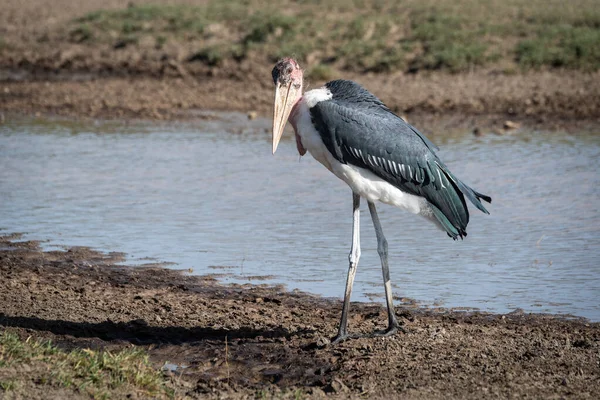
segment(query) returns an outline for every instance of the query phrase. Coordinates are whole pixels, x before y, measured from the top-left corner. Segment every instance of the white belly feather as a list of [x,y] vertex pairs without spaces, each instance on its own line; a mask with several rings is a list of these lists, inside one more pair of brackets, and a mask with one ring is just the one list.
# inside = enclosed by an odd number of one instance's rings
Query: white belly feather
[[310,117],[309,106],[306,104],[311,102],[310,94],[323,89],[318,89],[305,93],[305,96],[298,105],[298,109],[294,116],[294,123],[297,133],[301,137],[302,146],[318,161],[339,178],[349,185],[352,191],[371,202],[377,201],[392,205],[435,221],[427,201],[422,197],[406,193],[367,170],[353,165],[340,163],[333,157],[324,144],[318,132],[313,125]]

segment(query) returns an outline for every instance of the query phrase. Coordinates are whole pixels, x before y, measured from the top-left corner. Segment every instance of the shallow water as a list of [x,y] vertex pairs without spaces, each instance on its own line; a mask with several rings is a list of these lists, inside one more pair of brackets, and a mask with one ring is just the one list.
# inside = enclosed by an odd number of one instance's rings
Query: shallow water
[[[226,282],[278,283],[327,296],[342,297],[345,282],[351,227],[351,194],[348,188],[309,156],[299,159],[292,140],[283,141],[275,157],[270,154],[269,120],[248,121],[239,114],[222,114],[219,119],[190,124],[137,125],[93,124],[33,120],[9,121],[0,127],[0,233],[25,232],[25,238],[47,240],[46,247],[83,244],[100,250],[126,252],[133,263],[173,262],[172,268],[192,269],[195,274],[219,273]],[[455,174],[476,189],[493,197],[489,217],[472,208],[468,239],[455,242],[422,219],[385,205],[379,207],[383,227],[389,242],[391,271],[395,296],[417,300],[423,306],[462,307],[505,313],[520,307],[529,312],[567,313],[600,321],[600,173],[600,135],[522,133],[517,135],[476,138],[468,133],[433,139],[442,147],[439,154]],[[352,300],[382,300],[383,288],[375,236],[364,201],[362,205],[362,252]]]

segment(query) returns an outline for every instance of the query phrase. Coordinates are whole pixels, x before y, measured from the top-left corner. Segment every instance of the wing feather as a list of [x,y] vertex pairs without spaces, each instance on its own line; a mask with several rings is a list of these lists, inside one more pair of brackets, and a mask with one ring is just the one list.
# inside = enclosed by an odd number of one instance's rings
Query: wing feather
[[[441,161],[434,152],[436,148],[427,138],[403,120],[395,115],[380,102],[364,101],[364,107],[357,106],[355,98],[350,106],[348,100],[335,98],[320,102],[310,109],[312,120],[325,145],[338,161],[367,169],[404,192],[424,197],[433,206],[434,214],[449,235],[455,238],[467,235],[465,230],[469,220],[469,214],[463,194],[481,210],[488,213],[479,200],[492,200],[486,196],[474,191],[455,177]],[[373,96],[363,88],[363,97]]]

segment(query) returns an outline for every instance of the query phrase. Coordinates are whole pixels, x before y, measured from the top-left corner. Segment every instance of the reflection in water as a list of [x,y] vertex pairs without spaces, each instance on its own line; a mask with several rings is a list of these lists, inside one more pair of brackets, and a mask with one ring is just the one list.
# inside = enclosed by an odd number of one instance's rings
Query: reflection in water
[[[225,267],[225,281],[245,281],[254,277],[267,277],[254,283],[277,283],[328,296],[341,297],[345,281],[351,228],[351,195],[347,187],[308,156],[300,160],[291,141],[283,144],[275,157],[270,154],[268,120],[247,121],[237,114],[226,114],[224,120],[209,120],[193,127],[184,125],[122,127],[115,125],[97,127],[64,123],[40,124],[24,121],[0,126],[0,227],[5,232],[27,232],[26,238],[51,240],[53,245],[88,245],[104,250],[127,252],[140,263],[149,258],[177,262],[176,268],[192,268],[197,274],[214,273],[216,267]],[[471,186],[494,197],[489,216],[472,211],[467,240],[455,242],[418,217],[387,206],[380,206],[383,226],[390,243],[390,261],[396,296],[416,299],[425,305],[462,306],[501,312],[522,308],[528,311],[570,313],[600,320],[600,256],[600,213],[598,205],[600,190],[600,141],[598,137],[534,134],[527,136],[473,138],[469,135],[445,140],[440,155],[455,173]],[[353,300],[366,300],[372,294],[384,294],[375,237],[367,212],[363,212],[362,252]]]

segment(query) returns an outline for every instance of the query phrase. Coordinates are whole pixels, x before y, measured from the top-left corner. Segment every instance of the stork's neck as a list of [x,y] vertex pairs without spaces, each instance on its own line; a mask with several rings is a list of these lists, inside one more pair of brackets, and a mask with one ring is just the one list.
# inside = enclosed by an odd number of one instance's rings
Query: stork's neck
[[300,106],[304,98],[303,96],[300,96],[294,105],[291,112],[289,117],[288,120],[293,127],[296,132],[297,132],[297,124],[299,116],[300,110],[299,112]]
[[302,106],[303,101],[304,103],[304,97],[302,96],[295,103],[288,119],[294,130],[295,134],[296,143],[298,151],[301,157],[307,152],[302,143],[301,137],[298,128],[298,121],[300,117]]

